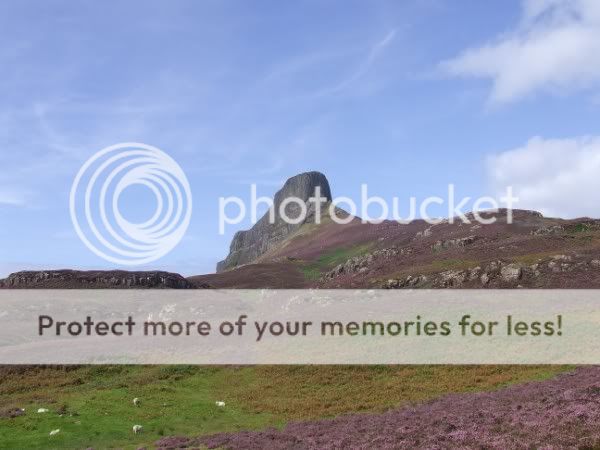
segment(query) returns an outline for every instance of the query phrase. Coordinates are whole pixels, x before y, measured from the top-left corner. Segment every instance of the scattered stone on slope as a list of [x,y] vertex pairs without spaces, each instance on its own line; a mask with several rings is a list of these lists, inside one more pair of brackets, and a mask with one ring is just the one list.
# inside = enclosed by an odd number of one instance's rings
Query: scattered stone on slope
[[537,228],[536,230],[531,231],[530,235],[539,236],[558,234],[564,232],[564,227],[559,225],[555,225],[553,226],[549,226]]
[[364,273],[369,270],[370,266],[377,260],[391,258],[399,255],[403,256],[412,254],[412,248],[403,248],[391,247],[373,251],[364,255],[357,256],[350,258],[345,262],[337,266],[322,277],[325,279],[331,279],[344,274]]
[[516,281],[520,279],[522,275],[522,268],[516,264],[510,264],[502,267],[500,273],[503,281],[508,282],[512,282]]
[[490,282],[490,275],[487,273],[482,273],[479,278],[481,285],[485,286],[486,285]]
[[478,238],[474,235],[466,237],[446,240],[439,240],[435,243],[434,243],[432,247],[433,251],[440,251],[453,248],[461,247],[465,247],[475,242]]
[[600,229],[600,220],[588,220],[573,222],[563,225],[553,225],[540,227],[530,233],[532,235],[538,236],[553,235],[558,235],[566,233],[579,233],[583,232],[596,231]]
[[429,237],[433,235],[433,231],[432,230],[433,226],[431,226],[422,231],[417,232],[414,239],[420,239]]
[[391,279],[386,282],[384,288],[389,289],[409,288],[418,287],[422,285],[428,281],[428,278],[424,275],[419,275],[417,276],[409,276],[404,279]]
[[547,267],[554,273],[566,272],[571,270],[575,267],[571,264],[572,258],[571,256],[561,254],[559,255],[552,256],[552,260],[547,263]]
[[495,286],[507,285],[519,288],[518,281],[526,279],[535,279],[543,275],[543,269],[552,272],[570,272],[576,270],[587,270],[600,268],[600,260],[595,259],[590,261],[584,260],[575,260],[571,255],[554,255],[550,260],[542,261],[529,265],[500,261],[492,261],[484,265],[466,269],[453,269],[426,275],[422,274],[399,278],[389,279],[380,286],[387,289],[430,287],[439,288],[455,288],[464,286],[473,287],[490,285],[493,281]]
[[466,270],[449,270],[443,272],[439,274],[436,284],[441,284],[442,287],[457,287],[463,284],[467,278],[468,274]]

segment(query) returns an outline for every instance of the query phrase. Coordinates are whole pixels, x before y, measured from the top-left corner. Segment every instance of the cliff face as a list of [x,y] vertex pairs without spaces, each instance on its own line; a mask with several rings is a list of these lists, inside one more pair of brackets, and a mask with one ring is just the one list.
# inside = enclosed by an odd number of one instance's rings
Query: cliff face
[[[308,202],[309,198],[314,197],[316,188],[320,186],[320,196],[330,202],[332,198],[329,182],[321,172],[307,172],[295,176],[286,181],[283,187],[275,195],[273,203],[275,220],[271,223],[269,211],[249,230],[237,232],[234,237],[230,246],[230,253],[225,259],[217,264],[217,272],[221,272],[253,261],[282,241],[291,234],[299,229],[303,224],[314,222],[316,203]],[[278,213],[283,200],[291,197],[296,197],[306,202],[308,212],[304,221],[296,224],[287,223]],[[285,206],[286,215],[293,219],[299,217],[300,209],[296,204],[292,203]]]
[[60,288],[64,289],[77,288],[92,288],[96,289],[109,288],[162,288],[185,289],[196,287],[180,275],[174,273],[158,271],[143,272],[113,271],[86,271],[64,270],[50,270],[48,271],[24,271],[11,274],[8,278],[0,281],[0,288],[21,288],[25,289],[38,288]]

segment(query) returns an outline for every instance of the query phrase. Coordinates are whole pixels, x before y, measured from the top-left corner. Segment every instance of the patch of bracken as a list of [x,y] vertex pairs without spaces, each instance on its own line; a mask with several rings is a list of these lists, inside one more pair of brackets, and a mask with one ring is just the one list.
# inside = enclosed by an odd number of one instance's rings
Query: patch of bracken
[[4,409],[0,409],[0,418],[13,418],[21,416],[25,414],[25,413],[24,409],[20,408],[8,408]]

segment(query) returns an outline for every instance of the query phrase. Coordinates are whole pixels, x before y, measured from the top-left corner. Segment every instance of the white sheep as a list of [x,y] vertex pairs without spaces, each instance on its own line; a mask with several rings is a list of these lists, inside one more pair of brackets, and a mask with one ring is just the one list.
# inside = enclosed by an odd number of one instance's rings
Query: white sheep
[[49,411],[48,409],[44,408],[39,408],[37,411],[37,413],[45,413]]
[[223,407],[225,406],[225,402],[223,401],[216,401],[215,403],[217,407]]
[[60,431],[60,429],[54,429],[56,430],[52,430],[49,434],[51,436],[58,434]]
[[141,425],[134,425],[132,429],[133,429],[134,434],[137,434],[142,432],[143,428]]
[[138,399],[137,397],[133,399],[133,402],[134,406],[139,406],[140,404],[140,402],[139,397]]

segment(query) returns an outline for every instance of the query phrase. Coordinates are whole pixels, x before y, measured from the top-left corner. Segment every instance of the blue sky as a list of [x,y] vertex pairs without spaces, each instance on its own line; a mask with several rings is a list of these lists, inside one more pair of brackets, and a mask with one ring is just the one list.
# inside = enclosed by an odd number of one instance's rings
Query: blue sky
[[[106,268],[114,266],[93,255],[78,239],[70,221],[67,196],[79,167],[99,149],[121,142],[142,142],[163,149],[184,168],[194,193],[194,213],[187,234],[175,250],[151,266],[188,274],[208,273],[226,255],[234,226],[223,237],[218,234],[218,197],[234,195],[249,197],[249,183],[257,183],[260,195],[272,195],[285,179],[304,170],[320,170],[328,176],[334,194],[358,198],[361,183],[367,183],[371,193],[387,198],[446,194],[447,183],[455,183],[459,195],[495,195],[504,185],[515,185],[522,206],[565,217],[600,214],[598,201],[600,153],[600,4],[595,0],[464,0],[346,1],[320,0],[288,2],[274,1],[25,1],[0,3],[0,274],[31,268]],[[148,199],[141,191],[128,198],[133,210]]]

